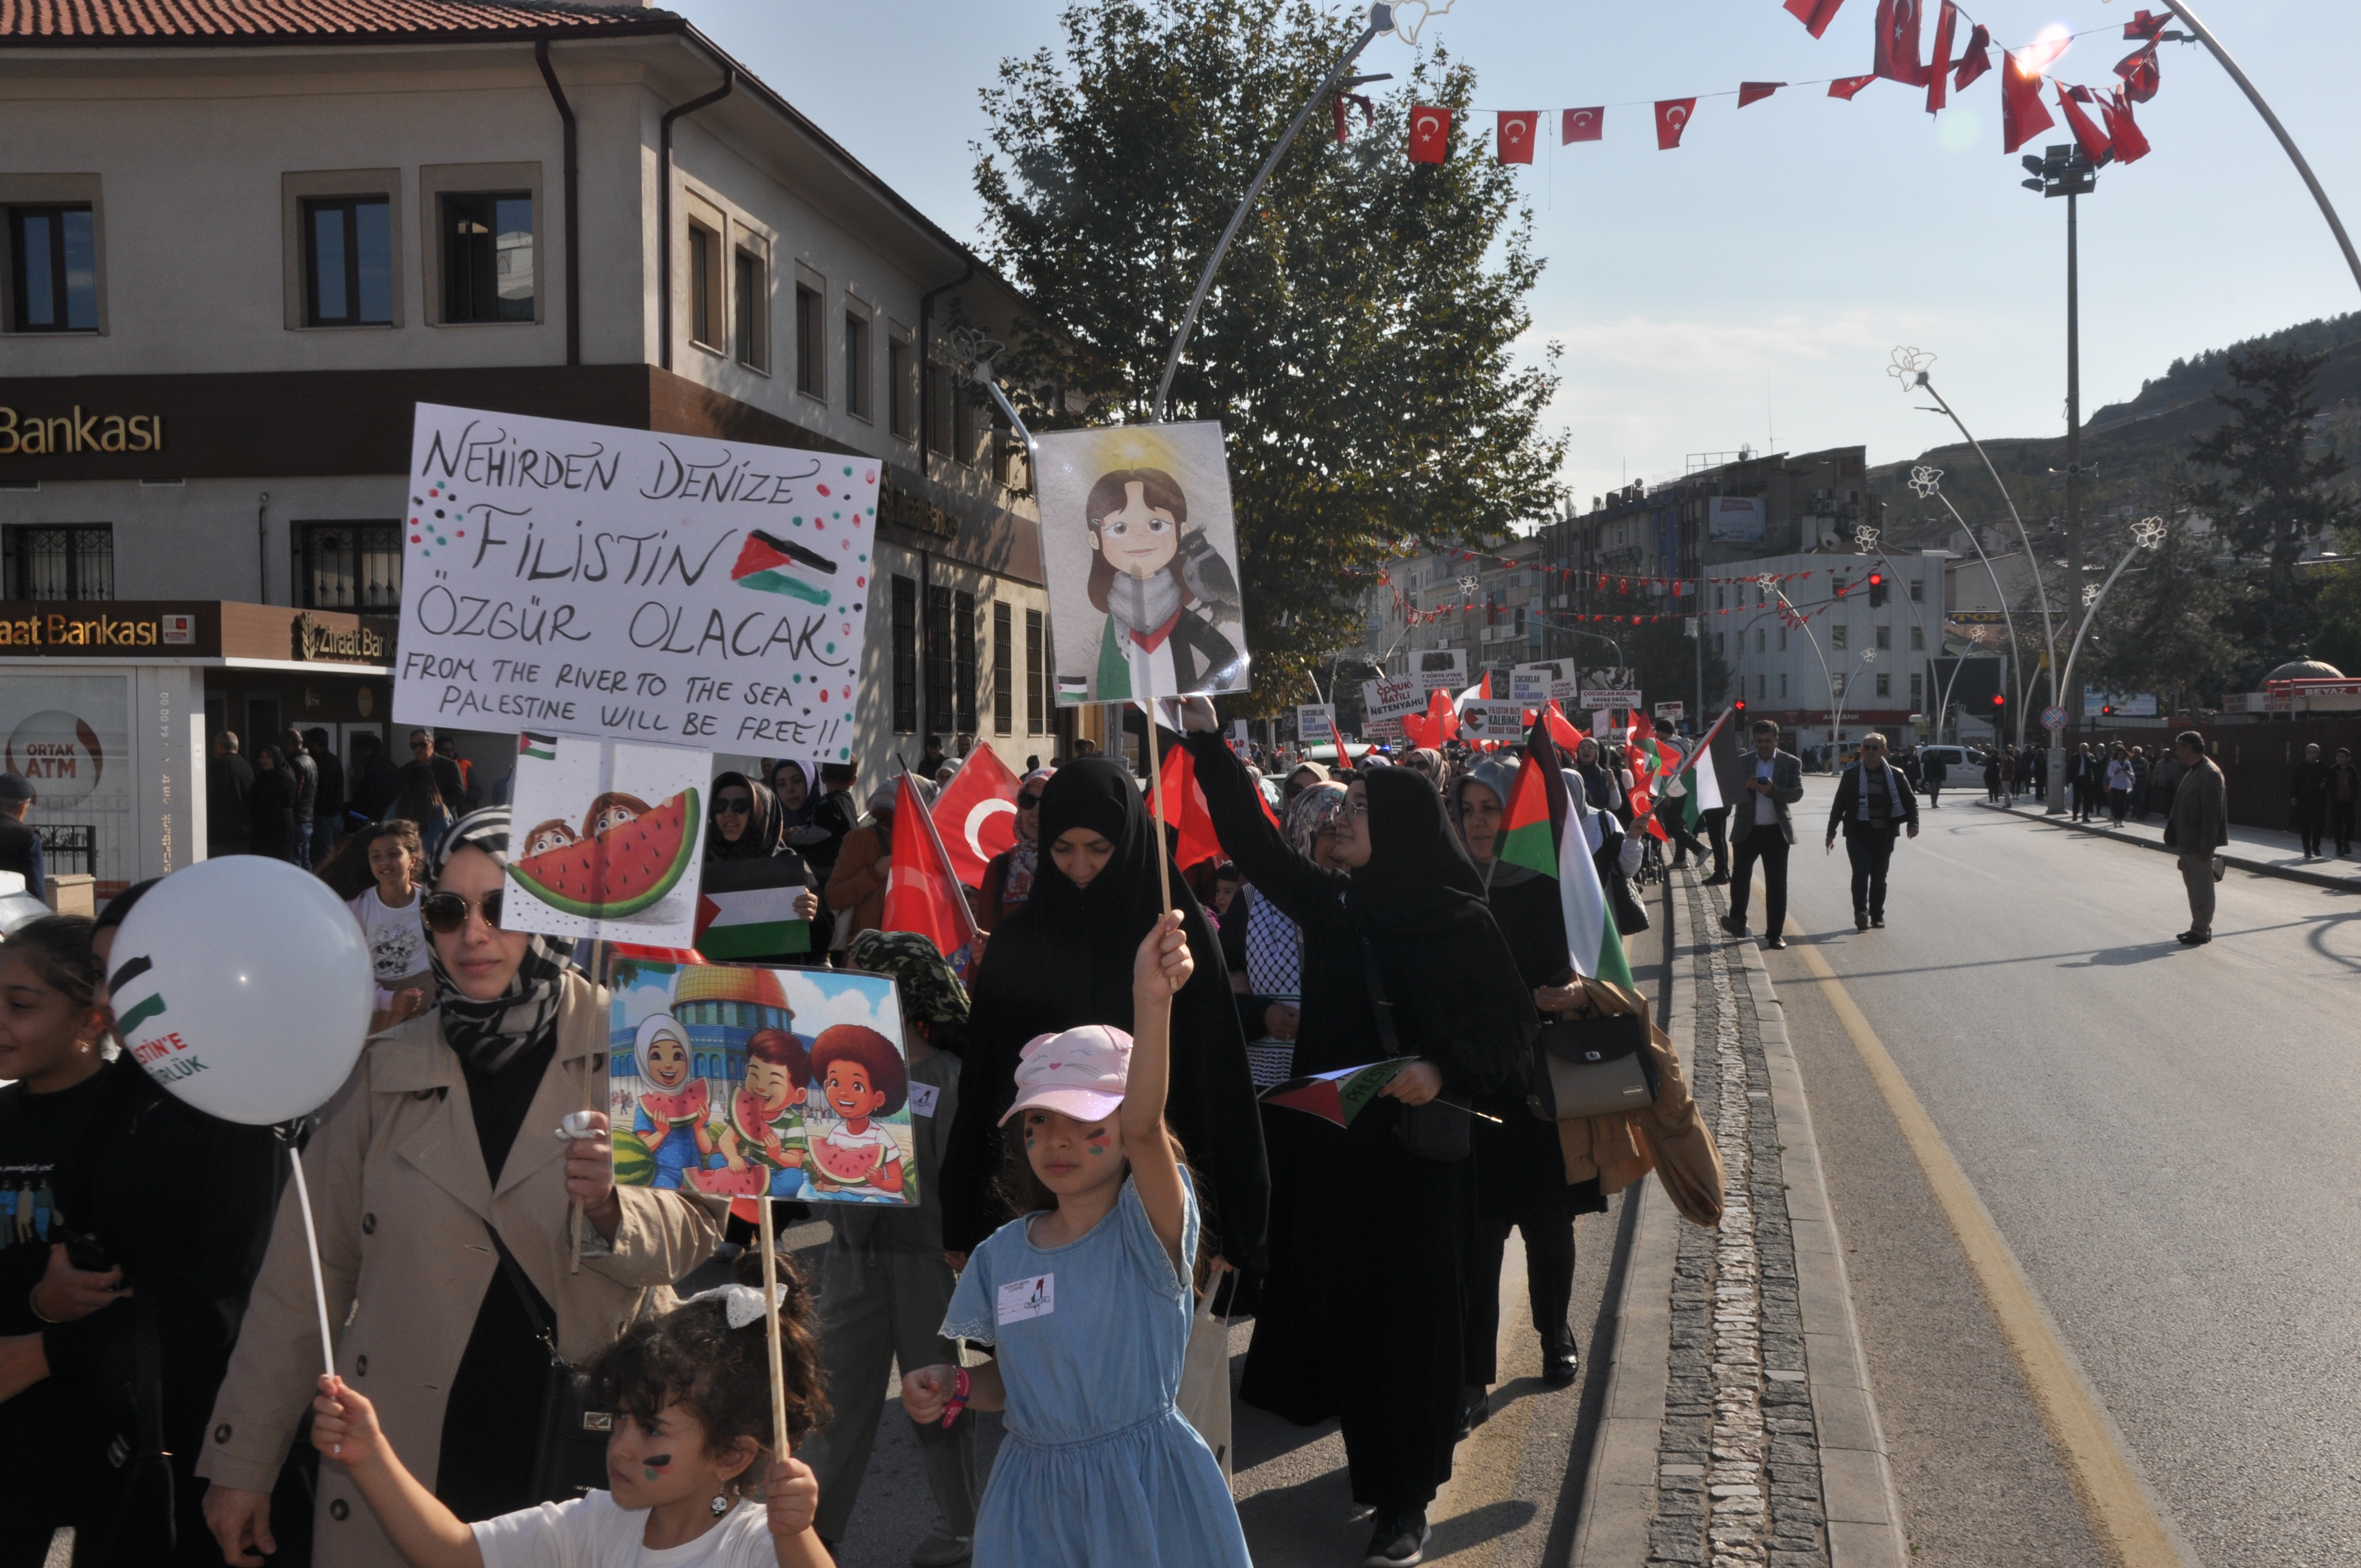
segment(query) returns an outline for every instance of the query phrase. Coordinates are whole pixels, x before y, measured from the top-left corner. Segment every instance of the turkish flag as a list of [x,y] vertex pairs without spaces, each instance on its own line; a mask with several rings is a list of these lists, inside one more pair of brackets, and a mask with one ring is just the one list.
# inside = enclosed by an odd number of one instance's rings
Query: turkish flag
[[1738,93],[1738,107],[1742,108],[1773,95],[1779,88],[1787,84],[1783,82],[1745,82],[1741,83]]
[[2104,162],[2111,149],[2110,140],[2080,105],[2078,96],[2087,92],[2084,88],[2067,89],[2062,83],[2057,87],[2059,104],[2065,115],[2070,127],[2085,158],[2094,165]]
[[1532,163],[1540,111],[1499,112],[1496,137],[1497,157],[1501,163]]
[[2169,14],[2155,15],[2144,8],[2137,12],[2132,19],[2125,24],[2123,36],[2128,39],[2158,39],[2171,18]]
[[2151,150],[2150,145],[2136,125],[2126,94],[2118,92],[2101,103],[2101,110],[2117,161],[2125,164],[2136,161]]
[[1876,22],[1872,74],[1915,86],[1927,86],[1927,72],[1918,57],[1924,0],[1880,0]]
[[1837,78],[1829,83],[1828,96],[1849,101],[1866,86],[1877,79],[1874,74]]
[[2004,152],[2015,154],[2022,145],[2054,126],[2055,122],[2041,99],[2042,75],[2037,71],[2026,72],[2014,54],[2004,53],[2002,88]]
[[2146,103],[2154,97],[2159,86],[2159,67],[2156,44],[2152,42],[2115,64],[2114,72],[2123,80],[2125,95],[2131,103]]
[[1598,141],[1602,139],[1603,123],[1603,106],[1564,110],[1562,115],[1562,145],[1580,141]]
[[1991,69],[1990,35],[1986,27],[1977,23],[1972,28],[1967,44],[1959,60],[1952,82],[1953,92],[1961,91]]
[[1927,63],[1927,110],[1930,115],[1938,114],[1946,107],[1954,30],[1959,13],[1953,0],[1943,0],[1938,16],[1931,55]]
[[1207,861],[1225,859],[1212,821],[1206,798],[1194,772],[1193,758],[1183,747],[1174,744],[1164,754],[1159,773],[1161,815],[1166,824],[1176,831],[1172,862],[1184,872]]
[[1805,25],[1816,39],[1823,37],[1844,0],[1785,0],[1784,8]]
[[1669,150],[1680,147],[1683,133],[1694,111],[1696,97],[1655,101],[1654,113],[1659,150]]
[[1016,844],[1016,802],[1021,781],[989,746],[979,744],[973,749],[931,810],[932,818],[956,875],[964,885],[981,887],[989,861]]
[[1414,105],[1411,114],[1411,135],[1409,156],[1413,162],[1442,163],[1446,159],[1452,111],[1444,107]]
[[1554,699],[1550,699],[1541,714],[1554,741],[1565,749],[1569,757],[1576,751],[1582,738],[1565,717]]
[[925,806],[906,773],[898,778],[895,819],[902,831],[895,832],[881,925],[887,931],[913,931],[929,938],[956,970],[966,965],[976,933],[972,912]]

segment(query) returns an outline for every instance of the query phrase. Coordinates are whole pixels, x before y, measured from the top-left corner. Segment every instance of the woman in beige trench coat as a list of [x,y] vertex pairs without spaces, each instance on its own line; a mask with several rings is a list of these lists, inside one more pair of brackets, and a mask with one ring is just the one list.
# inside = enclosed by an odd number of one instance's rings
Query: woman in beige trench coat
[[[606,1103],[609,1001],[544,938],[500,930],[490,905],[502,890],[510,812],[488,807],[456,822],[438,847],[432,892],[466,901],[456,930],[430,929],[437,1007],[369,1042],[305,1150],[339,1373],[375,1401],[387,1434],[423,1482],[469,1519],[528,1506],[517,1472],[531,1464],[546,1361],[491,1243],[494,1227],[554,1317],[559,1353],[574,1363],[588,1359],[642,1311],[670,1306],[669,1285],[707,1258],[720,1237],[713,1215],[697,1201],[676,1192],[613,1187],[603,1113],[591,1119],[602,1135],[566,1144],[555,1135],[564,1116]],[[207,1520],[230,1563],[255,1565],[269,1549],[269,1497],[323,1365],[302,1219],[289,1190],[198,1459]],[[321,1460],[313,1549],[319,1568],[400,1568],[401,1561],[341,1465]],[[586,1206],[579,1271],[572,1264],[569,1215],[573,1200]]]

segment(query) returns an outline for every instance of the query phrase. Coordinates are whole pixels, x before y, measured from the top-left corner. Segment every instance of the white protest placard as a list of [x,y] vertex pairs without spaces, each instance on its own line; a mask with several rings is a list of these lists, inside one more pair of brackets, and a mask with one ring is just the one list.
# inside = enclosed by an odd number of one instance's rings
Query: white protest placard
[[1407,739],[1399,716],[1383,718],[1372,718],[1366,720],[1362,739],[1390,744],[1403,741]]
[[394,715],[396,723],[604,738],[753,753],[849,759],[873,549],[880,465],[873,459],[420,403],[414,424]]
[[1477,699],[1463,704],[1459,711],[1462,737],[1469,740],[1514,741],[1522,739],[1522,716],[1526,706],[1515,702]]
[[1333,704],[1306,704],[1296,706],[1297,729],[1295,734],[1300,744],[1308,745],[1332,741],[1334,727],[1334,707]]
[[1455,696],[1468,685],[1466,651],[1457,649],[1436,649],[1415,652],[1409,656],[1410,671],[1421,683],[1423,694],[1442,689]]
[[1366,712],[1371,718],[1397,718],[1402,714],[1422,711],[1427,705],[1427,692],[1415,675],[1384,676],[1362,683]]
[[1557,700],[1563,708],[1573,707],[1578,689],[1578,684],[1571,661],[1548,661],[1516,665],[1511,671],[1510,697],[1524,706],[1539,707],[1550,700]]
[[527,731],[520,735],[512,798],[508,873],[511,890],[500,920],[503,929],[683,948],[694,942],[710,791],[710,752]]
[[1585,689],[1580,694],[1579,706],[1585,708],[1598,709],[1612,708],[1639,709],[1642,707],[1642,693],[1635,689]]

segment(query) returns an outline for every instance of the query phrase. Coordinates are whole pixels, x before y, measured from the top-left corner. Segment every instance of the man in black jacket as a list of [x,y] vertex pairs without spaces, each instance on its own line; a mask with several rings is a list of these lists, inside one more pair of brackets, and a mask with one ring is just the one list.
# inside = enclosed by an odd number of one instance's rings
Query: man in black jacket
[[1886,761],[1886,740],[1874,731],[1863,739],[1859,762],[1843,772],[1833,802],[1827,832],[1827,845],[1833,846],[1840,823],[1846,838],[1857,930],[1883,928],[1888,865],[1897,833],[1905,828],[1913,839],[1919,833],[1916,801],[1906,779]]
[[208,769],[207,854],[214,856],[246,852],[252,831],[247,799],[254,780],[253,769],[239,753],[239,736],[226,729],[215,736]]
[[324,862],[334,848],[343,826],[346,795],[345,771],[341,761],[336,755],[327,729],[318,726],[303,732],[304,746],[319,772],[313,810],[313,856],[315,863]]
[[2320,745],[2313,743],[2306,745],[2303,760],[2295,765],[2290,779],[2290,811],[2294,826],[2301,837],[2305,859],[2320,858],[2329,804],[2330,768],[2322,758]]
[[32,782],[14,773],[0,773],[0,872],[15,872],[24,876],[27,894],[37,899],[44,898],[43,848],[38,832],[23,821],[37,796]]
[[2076,752],[2068,762],[2068,776],[2072,811],[2071,820],[2079,822],[2092,820],[2096,805],[2104,795],[2100,766],[2088,742],[2081,742]]
[[1795,838],[1788,808],[1803,797],[1800,759],[1778,747],[1780,732],[1777,723],[1764,718],[1752,725],[1753,756],[1742,759],[1744,784],[1730,816],[1730,835],[1734,855],[1730,885],[1730,913],[1721,920],[1723,930],[1737,938],[1747,935],[1747,910],[1754,869],[1760,863],[1764,882],[1765,948],[1783,949],[1788,860]]

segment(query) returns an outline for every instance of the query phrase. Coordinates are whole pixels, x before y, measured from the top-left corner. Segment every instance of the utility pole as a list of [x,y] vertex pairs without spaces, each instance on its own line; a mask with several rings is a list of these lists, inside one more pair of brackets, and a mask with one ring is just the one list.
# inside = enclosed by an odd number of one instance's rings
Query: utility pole
[[[2081,487],[2085,472],[2080,461],[2078,197],[2094,192],[2096,168],[2074,143],[2048,146],[2040,159],[2026,154],[2021,161],[2031,176],[2021,183],[2048,198],[2062,196],[2067,200],[2067,424],[2064,517],[2070,606],[2080,601],[2083,574],[2083,552],[2080,512]],[[2053,813],[2062,809],[2062,772],[2067,745],[2079,725],[2081,703],[2077,695],[2065,692],[2054,646],[2049,652],[2051,700],[2066,713],[2065,729],[2049,732],[2048,804]],[[2027,563],[2037,576],[2041,568],[2037,559]]]

